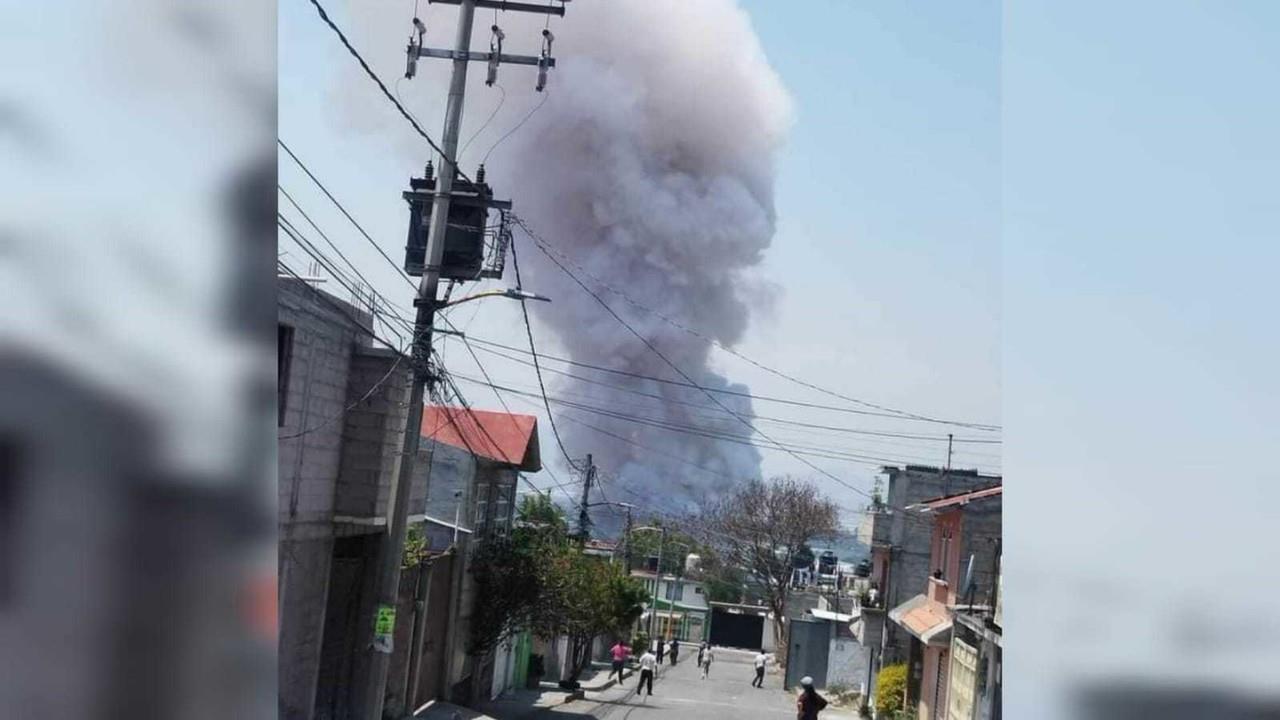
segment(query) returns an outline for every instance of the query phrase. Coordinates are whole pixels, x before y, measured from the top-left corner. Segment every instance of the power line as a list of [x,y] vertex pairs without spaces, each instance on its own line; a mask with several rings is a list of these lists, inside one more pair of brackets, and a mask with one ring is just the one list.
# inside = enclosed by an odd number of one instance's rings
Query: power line
[[[731,414],[745,426],[773,443],[770,437],[753,426],[750,422],[723,404],[716,396],[699,385],[646,338],[619,315],[596,293],[587,286],[552,255],[546,252],[548,258],[596,301],[611,316],[674,371],[687,381],[699,389],[723,409]],[[786,451],[803,464],[844,486],[869,498],[873,497],[869,493],[846,482],[842,479],[809,461],[793,451]],[[516,223],[537,243],[538,239],[520,218],[515,218]]]
[[[359,295],[356,285],[339,270],[334,262],[305,237],[303,233],[295,227],[288,220],[278,213],[277,224],[302,250],[332,274],[332,278],[355,296]],[[380,314],[372,311],[371,316],[375,321],[379,321],[394,334],[404,330],[413,340],[417,337],[412,328],[404,319],[393,313]],[[399,328],[393,327],[386,317],[399,321]],[[373,290],[375,297],[381,297]]]
[[394,262],[363,227],[354,218],[326,187],[296,155],[283,140],[278,138],[277,142],[312,181],[341,212],[390,265],[399,273],[410,286],[416,290],[416,287],[399,265]]
[[[914,419],[894,414],[821,404],[757,394],[724,388],[714,388],[703,386],[691,381],[687,382],[658,377],[584,362],[542,353],[540,358],[596,371],[678,387],[682,387],[729,396],[748,398],[755,401],[776,403],[791,406],[849,414],[887,418],[902,421],[914,421]],[[527,355],[528,351],[501,343],[470,336],[470,341],[485,346],[498,348]],[[985,442],[977,439],[957,438],[955,442]],[[568,374],[577,379],[584,379],[579,376]],[[994,444],[1000,441],[986,441]],[[548,372],[558,372],[549,368]]]
[[403,117],[424,140],[449,164],[462,179],[468,182],[473,182],[459,167],[455,158],[450,158],[443,150],[417,122],[408,111],[393,95],[381,79],[352,45],[345,35],[329,17],[322,5],[316,0],[309,0],[317,10],[321,18],[338,37],[349,53],[360,65],[366,74],[379,88],[387,100],[392,103]]
[[491,155],[498,146],[517,131],[546,103],[550,96],[550,90],[543,90],[544,96],[540,102],[518,123],[491,146],[482,159],[481,164],[486,163]]
[[278,440],[294,439],[322,429],[331,423],[343,417],[370,397],[391,377],[404,358],[404,354],[399,354],[394,362],[388,370],[365,394],[342,410],[317,425],[292,434],[279,436]]
[[[546,392],[538,359],[538,355],[525,299],[519,300],[524,325],[529,343],[529,351],[532,356],[539,386],[550,425],[559,449],[571,468],[579,469],[568,453],[555,423],[555,419],[546,396]],[[514,269],[516,274],[516,286],[518,293],[523,291],[518,255],[514,240],[510,245]]]
[[[337,270],[332,261],[312,244],[282,216],[278,216],[278,226],[306,253],[327,269],[333,275],[333,279],[354,295],[357,294],[355,288],[343,274]],[[350,318],[350,314],[342,310],[356,325],[366,332],[374,339],[394,350],[400,351],[395,345],[377,335],[375,331],[354,318]],[[372,313],[373,319],[380,321],[388,329],[395,333],[396,331],[382,314]],[[289,272],[302,281],[301,277],[289,269]],[[390,316],[403,322],[397,315]],[[417,339],[411,331],[409,337]]]
[[683,324],[658,311],[635,300],[624,292],[615,288],[560,251],[548,246],[537,238],[532,238],[544,254],[554,254],[593,280],[603,289],[619,297],[629,304],[662,320],[673,327],[702,340],[725,352],[733,355],[762,370],[807,388],[857,404],[917,420],[990,431],[1000,430],[1000,426],[995,425],[946,420],[921,415],[870,402],[821,387],[765,365],[721,343],[716,339]]
[[[871,430],[810,423],[768,416],[754,415],[755,419],[808,428],[863,435],[944,443],[948,441],[948,436],[913,434]],[[553,368],[543,368],[543,371],[571,378],[583,382],[643,397],[657,400],[665,404],[673,404],[723,413],[719,408],[709,404],[676,399],[590,378]],[[531,367],[532,363],[519,357],[515,357],[487,347],[479,347],[480,351]],[[954,438],[954,443],[975,444],[1001,444],[1002,440],[981,438]],[[496,345],[498,344],[470,337],[473,342]],[[542,353],[542,359],[561,360]]]
[[[780,450],[795,449],[802,454],[830,459],[845,460],[872,465],[897,464],[912,461],[928,462],[929,459],[917,456],[881,457],[853,453],[841,448],[831,448],[770,440],[768,444],[758,444],[743,436],[716,429],[674,422],[669,420],[629,414],[597,406],[548,395],[551,402],[594,414],[687,435],[697,436],[770,450]],[[540,395],[507,386],[493,385],[491,381],[485,381],[459,374],[461,379],[519,395],[536,398]]]

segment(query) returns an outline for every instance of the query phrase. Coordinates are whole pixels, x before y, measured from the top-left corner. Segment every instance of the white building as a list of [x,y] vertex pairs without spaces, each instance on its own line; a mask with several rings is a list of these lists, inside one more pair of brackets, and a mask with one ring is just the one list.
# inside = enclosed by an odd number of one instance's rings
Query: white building
[[[646,603],[645,610],[639,621],[640,631],[648,632],[651,614],[656,614],[654,621],[654,633],[657,637],[668,638],[675,637],[682,641],[699,642],[708,639],[710,608],[706,594],[705,586],[699,581],[667,574],[658,577],[656,573],[640,570],[632,570],[631,576],[641,581],[645,586],[649,599]],[[657,586],[657,596],[654,600],[655,582]]]

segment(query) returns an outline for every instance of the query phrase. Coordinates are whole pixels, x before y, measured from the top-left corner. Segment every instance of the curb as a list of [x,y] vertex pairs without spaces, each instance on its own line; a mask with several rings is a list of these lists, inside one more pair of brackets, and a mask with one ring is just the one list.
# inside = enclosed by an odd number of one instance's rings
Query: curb
[[[617,684],[618,680],[612,677],[600,685],[588,687],[584,686],[576,690],[569,692],[562,704],[566,704],[580,699],[584,699],[586,691],[598,692],[606,690]],[[634,675],[634,673],[630,668],[626,668],[623,672],[622,678],[625,679]]]

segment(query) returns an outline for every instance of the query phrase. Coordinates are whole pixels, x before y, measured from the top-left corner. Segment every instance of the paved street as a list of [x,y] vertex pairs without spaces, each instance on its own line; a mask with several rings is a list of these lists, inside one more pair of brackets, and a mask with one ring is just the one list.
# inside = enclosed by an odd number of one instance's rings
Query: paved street
[[[773,673],[768,674],[764,689],[756,689],[749,685],[754,675],[751,663],[752,653],[718,648],[709,679],[702,680],[695,664],[697,651],[682,656],[678,666],[664,665],[654,684],[654,696],[636,696],[637,676],[627,677],[625,686],[589,693],[586,699],[553,708],[540,709],[533,713],[517,708],[487,711],[504,720],[511,718],[591,718],[615,720],[647,720],[651,718],[695,718],[699,720],[752,720],[795,718],[794,696],[781,690],[781,675]],[[834,720],[856,717],[853,713],[832,712],[823,712],[822,720]]]

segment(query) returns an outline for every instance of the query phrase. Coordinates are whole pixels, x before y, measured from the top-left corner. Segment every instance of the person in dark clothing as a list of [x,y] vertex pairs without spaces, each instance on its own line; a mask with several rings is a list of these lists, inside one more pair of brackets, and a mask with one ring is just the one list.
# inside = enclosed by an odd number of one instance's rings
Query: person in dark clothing
[[666,641],[661,638],[657,638],[656,658],[657,662],[660,666],[663,661],[665,655],[666,645]]
[[815,691],[812,678],[806,676],[801,681],[801,690],[797,699],[797,720],[818,720],[818,713],[826,707],[827,701]]
[[674,638],[670,642],[669,650],[670,660],[670,664],[673,666],[677,664],[679,649],[679,644],[678,639]]

